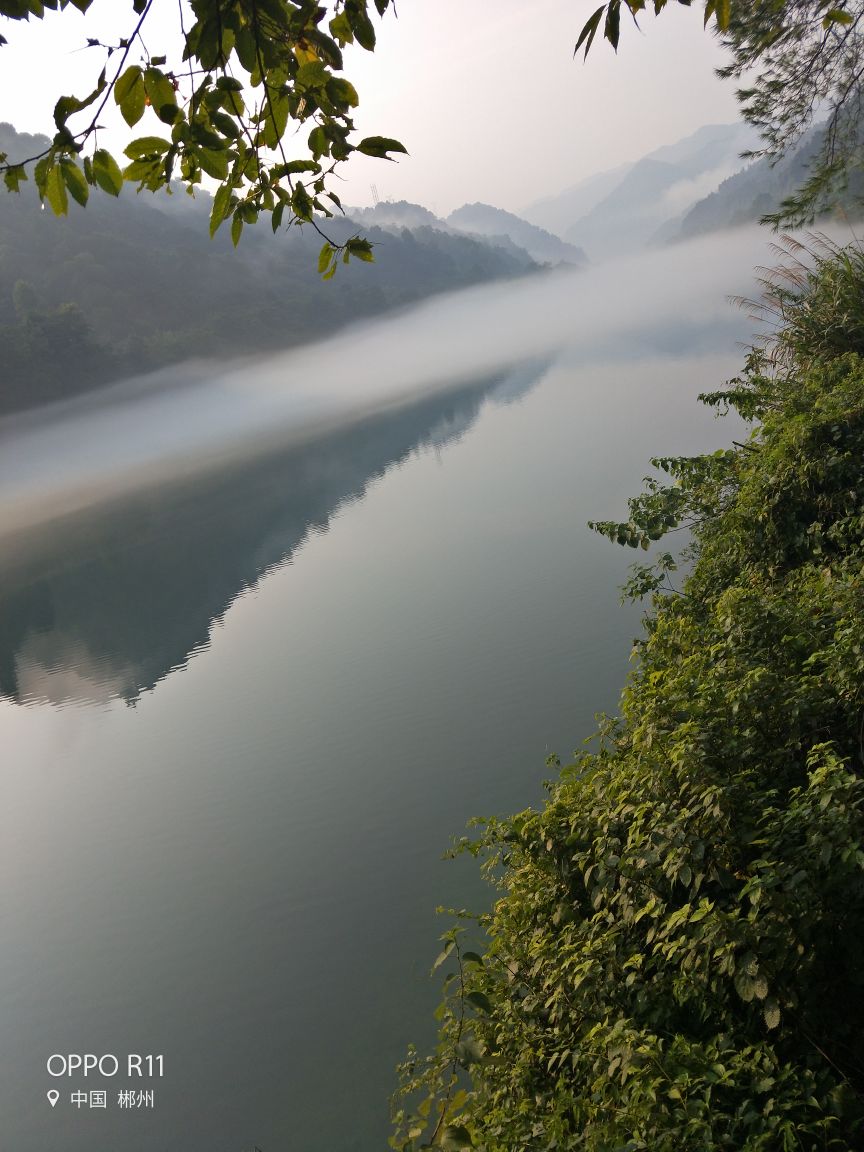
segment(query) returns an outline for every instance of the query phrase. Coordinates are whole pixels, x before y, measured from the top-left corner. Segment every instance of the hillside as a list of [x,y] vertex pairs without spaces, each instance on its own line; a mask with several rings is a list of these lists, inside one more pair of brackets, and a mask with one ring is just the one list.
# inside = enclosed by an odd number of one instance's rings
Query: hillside
[[564,236],[573,223],[587,214],[620,184],[632,167],[632,162],[589,176],[559,193],[533,202],[524,208],[521,213],[524,219],[560,237]]
[[482,237],[495,243],[504,238],[526,251],[533,260],[539,263],[550,264],[566,263],[578,265],[586,262],[586,256],[583,250],[536,226],[514,214],[487,204],[478,202],[464,205],[450,214],[445,222],[453,229],[476,237]]
[[[273,237],[269,230],[250,229],[235,251],[225,228],[211,241],[208,236],[209,194],[200,191],[193,201],[182,193],[160,200],[126,190],[119,199],[94,195],[85,211],[72,204],[66,219],[42,211],[30,185],[19,194],[0,195],[0,359],[5,367],[0,385],[0,414],[83,391],[122,375],[142,372],[192,356],[219,356],[291,346],[362,317],[380,313],[434,293],[492,279],[522,274],[535,266],[523,252],[514,253],[470,237],[425,227],[408,230],[363,229],[375,246],[375,265],[355,261],[327,283],[316,272],[321,238],[311,229],[294,229]],[[20,136],[8,125],[0,125],[0,149],[14,156],[28,153],[39,140]],[[353,221],[339,219],[326,224],[334,239],[343,239],[359,230]]]
[[753,143],[753,130],[746,126],[736,124],[707,126],[681,141],[658,149],[638,161],[615,188],[586,215],[572,224],[565,234],[567,240],[584,245],[593,260],[626,254],[645,246],[665,221],[676,216],[707,191],[715,188],[722,178],[741,166],[740,152]]
[[864,439],[864,254],[855,246],[811,252],[773,278],[770,306],[784,317],[772,349],[752,351],[739,378],[703,400],[722,411],[732,408],[754,427],[747,441],[712,454],[651,461],[660,471],[629,504],[628,522],[594,524],[603,536],[646,552],[671,529],[688,528],[687,572],[682,581],[672,555],[658,550],[633,569],[625,593],[652,601],[617,717],[602,717],[600,733],[561,772],[542,808],[488,821],[460,849],[484,860],[495,894],[491,912],[478,920],[460,912],[435,965],[445,982],[437,1046],[425,1061],[412,1050],[401,1070],[403,1093],[392,1147],[407,1152],[439,1143],[455,1149],[705,1150],[860,1149],[864,1138],[863,1000],[864,836],[862,477]]
[[591,260],[600,260],[632,252],[646,246],[665,222],[674,219],[706,193],[714,190],[722,179],[741,167],[740,153],[755,144],[753,129],[741,124],[705,126],[686,138],[652,151],[635,162],[594,176],[552,197],[528,206],[525,216],[554,230],[567,241],[584,249]]
[[[723,181],[716,190],[695,204],[682,217],[667,223],[656,239],[663,241],[688,238],[756,221],[777,209],[782,201],[798,189],[807,177],[809,166],[821,147],[821,135],[814,131],[795,152],[772,165],[768,158],[761,158]],[[848,188],[842,200],[843,210],[859,217],[861,210],[857,202],[864,198],[864,176],[858,171],[850,174]]]

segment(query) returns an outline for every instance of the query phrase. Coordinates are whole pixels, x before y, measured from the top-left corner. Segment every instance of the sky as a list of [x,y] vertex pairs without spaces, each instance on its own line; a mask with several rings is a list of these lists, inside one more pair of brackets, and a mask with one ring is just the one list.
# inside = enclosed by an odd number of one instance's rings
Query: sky
[[[597,0],[397,0],[398,15],[376,20],[379,41],[374,55],[348,48],[345,72],[361,96],[355,119],[359,133],[399,138],[411,154],[394,163],[358,157],[351,161],[343,187],[335,186],[344,202],[363,206],[371,202],[373,183],[380,199],[415,201],[443,216],[465,202],[483,201],[513,211],[687,135],[707,123],[727,123],[738,119],[733,84],[713,74],[725,57],[717,41],[703,29],[701,10],[672,4],[657,18],[645,13],[639,29],[624,21],[618,54],[598,39],[586,63],[573,56],[573,45]],[[104,61],[98,50],[83,48],[87,36],[107,40],[130,32],[135,21],[130,0],[96,0],[85,17],[71,7],[28,24],[0,19],[0,29],[10,43],[0,49],[0,117],[24,132],[51,132],[53,105],[60,94],[89,92]],[[176,36],[176,0],[156,0],[145,27],[147,47],[154,54],[170,50]],[[120,153],[131,135],[114,110],[99,144]],[[148,129],[146,116],[136,128],[136,136],[161,129],[155,115]]]

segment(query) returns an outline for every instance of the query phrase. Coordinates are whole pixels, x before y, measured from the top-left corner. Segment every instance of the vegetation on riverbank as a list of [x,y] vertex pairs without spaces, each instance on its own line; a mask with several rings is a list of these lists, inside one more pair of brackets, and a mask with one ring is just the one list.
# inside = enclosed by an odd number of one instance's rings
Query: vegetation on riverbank
[[823,247],[772,281],[766,303],[780,324],[769,346],[750,352],[742,376],[704,400],[720,409],[732,407],[754,426],[748,442],[709,456],[654,461],[672,483],[652,479],[631,503],[628,523],[594,525],[613,540],[644,548],[678,526],[690,529],[692,570],[675,591],[669,553],[635,570],[627,592],[654,598],[617,719],[603,719],[597,743],[562,770],[543,809],[483,823],[480,837],[461,846],[480,857],[500,895],[490,914],[480,917],[484,950],[465,950],[476,929],[461,919],[447,934],[438,966],[446,975],[437,1050],[425,1059],[412,1052],[403,1067],[392,1145],[396,1149],[584,1150],[851,1149],[864,1147],[864,811],[864,253]]

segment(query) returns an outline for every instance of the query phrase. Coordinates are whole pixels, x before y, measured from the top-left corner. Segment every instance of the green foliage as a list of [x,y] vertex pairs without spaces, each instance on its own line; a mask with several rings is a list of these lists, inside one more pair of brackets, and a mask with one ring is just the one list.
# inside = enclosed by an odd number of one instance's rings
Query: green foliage
[[[56,136],[40,154],[12,159],[0,152],[0,168],[8,189],[15,192],[27,178],[27,165],[35,161],[34,178],[40,198],[58,214],[67,214],[70,196],[83,207],[93,186],[117,196],[124,180],[155,193],[178,179],[191,194],[205,176],[220,183],[210,218],[211,235],[228,220],[235,246],[244,227],[269,212],[274,227],[305,223],[320,231],[316,217],[330,218],[341,208],[338,196],[329,189],[330,177],[353,152],[384,159],[407,150],[398,140],[375,135],[353,143],[353,110],[360,100],[354,87],[342,74],[342,46],[355,42],[372,52],[376,39],[366,0],[335,0],[329,7],[310,0],[190,0],[194,23],[185,27],[182,6],[166,5],[179,15],[175,40],[153,55],[143,37],[145,23],[157,0],[131,0],[130,34],[114,45],[88,39],[88,46],[104,53],[105,63],[92,91],[84,97],[60,96],[54,109]],[[106,148],[98,147],[99,117],[111,98],[131,128],[147,116],[159,133],[139,136],[124,150],[129,162],[123,170]],[[0,17],[18,20],[68,6],[66,0],[0,0]],[[371,262],[371,245],[359,241],[331,245],[347,264],[352,255]],[[295,125],[308,126],[308,157],[288,153]],[[378,15],[383,16],[392,0],[373,0]],[[74,7],[87,13],[93,0],[74,0]],[[95,107],[82,124],[79,113]],[[322,273],[333,275],[335,260]]]
[[[829,0],[704,0],[704,23],[712,25],[732,58],[719,72],[719,76],[743,82],[737,93],[744,119],[759,130],[764,145],[751,156],[768,156],[774,163],[799,142],[817,115],[828,117],[820,148],[801,186],[762,220],[775,226],[797,226],[808,223],[840,200],[846,192],[850,173],[864,167],[864,153],[859,128],[864,70],[864,42],[861,5],[849,0],[834,4]],[[574,51],[584,47],[586,57],[599,31],[617,51],[622,9],[636,22],[650,5],[656,16],[667,6],[667,0],[609,0],[594,11],[583,26]],[[689,7],[691,0],[678,0]]]
[[563,769],[544,809],[484,823],[482,835],[461,848],[484,856],[487,873],[501,895],[482,923],[485,951],[460,953],[461,923],[449,933],[438,1049],[423,1061],[412,1052],[402,1069],[393,1148],[444,1147],[447,1136],[486,1152],[530,1150],[850,1149],[864,1147],[864,956],[864,469],[864,359],[858,322],[864,298],[864,264],[860,251],[823,251],[779,282],[784,324],[771,346],[753,352],[740,379],[706,399],[758,421],[747,443],[711,456],[655,461],[672,483],[650,482],[623,525],[596,525],[606,536],[637,544],[675,525],[690,527],[692,569],[677,596],[653,592],[653,607],[617,720],[603,720],[597,746]]

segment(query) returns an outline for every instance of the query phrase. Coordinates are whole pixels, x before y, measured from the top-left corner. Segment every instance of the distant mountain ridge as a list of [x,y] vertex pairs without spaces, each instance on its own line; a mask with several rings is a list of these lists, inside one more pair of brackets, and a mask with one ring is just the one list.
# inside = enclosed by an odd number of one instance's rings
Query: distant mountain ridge
[[452,212],[446,219],[437,218],[428,208],[406,201],[382,201],[371,207],[346,209],[349,216],[365,228],[374,225],[392,230],[432,228],[454,236],[465,236],[503,250],[515,259],[523,259],[527,265],[537,264],[556,265],[562,263],[579,265],[587,262],[583,251],[512,213],[488,204],[480,203],[466,204]]
[[[810,132],[796,151],[773,164],[769,158],[763,157],[723,181],[718,188],[692,206],[680,217],[667,223],[656,236],[657,243],[696,237],[711,232],[759,221],[764,216],[777,210],[783,200],[791,195],[806,180],[810,164],[822,146],[822,131],[817,128]],[[847,188],[836,211],[843,215],[861,216],[864,197],[864,174],[854,170],[849,176]]]
[[[583,248],[592,261],[628,253],[647,245],[666,221],[675,218],[743,164],[739,154],[756,144],[756,134],[747,124],[706,125],[686,138],[654,150],[634,163],[593,176],[553,197],[535,203],[524,210],[526,217],[536,222],[555,221],[564,240]],[[580,214],[567,220],[567,214],[578,209]]]
[[461,232],[494,240],[497,236],[504,236],[526,251],[535,262],[548,264],[565,263],[578,265],[586,263],[587,259],[584,250],[510,212],[482,203],[465,204],[450,214],[445,221],[449,226]]

